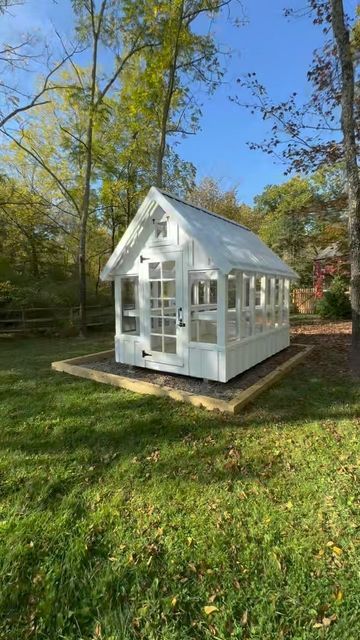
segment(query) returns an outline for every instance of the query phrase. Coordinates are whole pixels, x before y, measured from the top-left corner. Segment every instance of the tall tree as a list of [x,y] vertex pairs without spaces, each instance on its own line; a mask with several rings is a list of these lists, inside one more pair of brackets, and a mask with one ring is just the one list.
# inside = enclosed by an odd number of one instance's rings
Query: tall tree
[[188,198],[191,202],[231,220],[244,225],[257,233],[261,220],[261,216],[256,214],[252,208],[245,204],[240,202],[237,189],[236,187],[226,189],[222,189],[221,184],[213,178],[207,177],[189,191]]
[[[352,338],[351,367],[354,374],[360,377],[360,193],[357,160],[357,146],[360,132],[359,101],[356,97],[354,71],[355,58],[358,54],[358,23],[350,23],[345,19],[343,0],[308,0],[307,6],[299,13],[310,15],[315,25],[320,25],[326,37],[323,49],[315,51],[313,63],[307,75],[314,89],[309,102],[301,104],[295,91],[288,100],[277,103],[272,100],[265,87],[258,79],[255,73],[249,73],[247,77],[239,80],[239,84],[253,96],[251,102],[238,97],[234,99],[239,105],[250,109],[252,113],[259,112],[264,120],[270,120],[272,124],[271,134],[264,142],[251,141],[250,148],[263,150],[288,164],[287,172],[292,170],[309,172],[325,164],[331,165],[344,161],[347,193],[348,233],[351,267]],[[295,13],[287,10],[286,15]]]
[[[152,32],[137,3],[126,0],[120,3],[115,3],[110,0],[101,0],[99,8],[94,0],[73,0],[74,9],[78,17],[78,32],[81,40],[91,47],[91,56],[90,85],[82,88],[87,112],[87,128],[84,142],[85,154],[85,170],[83,182],[83,193],[80,208],[79,252],[79,286],[80,330],[82,334],[86,334],[86,244],[93,165],[93,145],[94,129],[98,115],[102,108],[106,97],[113,88],[130,59],[143,49],[154,44]],[[114,61],[113,73],[102,82],[99,73],[99,58],[101,45],[105,46],[112,52]]]
[[360,378],[360,184],[357,157],[356,130],[354,111],[355,86],[353,53],[350,42],[350,33],[345,21],[343,0],[331,0],[331,23],[337,50],[341,72],[341,124],[343,137],[348,203],[348,216],[350,248],[351,272],[352,333],[352,368]]
[[[219,59],[222,53],[211,29],[212,22],[220,11],[231,4],[231,0],[159,0],[153,4],[158,36],[162,46],[145,53],[145,66],[140,75],[140,81],[144,86],[147,93],[147,105],[152,104],[154,114],[157,119],[158,141],[156,147],[156,168],[155,183],[160,188],[166,186],[165,171],[167,142],[169,137],[178,135],[185,136],[195,133],[197,129],[201,110],[195,96],[197,86],[201,85],[202,90],[213,92],[221,80],[223,73]],[[207,22],[199,29],[200,18]]]

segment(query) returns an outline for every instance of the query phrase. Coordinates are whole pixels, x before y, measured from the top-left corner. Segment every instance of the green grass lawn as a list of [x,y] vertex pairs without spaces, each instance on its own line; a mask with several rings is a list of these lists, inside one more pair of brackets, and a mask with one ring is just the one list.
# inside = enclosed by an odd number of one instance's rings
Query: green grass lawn
[[256,400],[256,404],[239,417],[223,417],[164,399],[142,396],[51,371],[50,361],[111,347],[111,338],[105,335],[82,341],[78,339],[45,339],[2,340],[0,344],[0,447],[0,581],[0,639],[13,640],[26,638],[80,640],[280,639],[303,640],[320,638],[358,640],[360,636],[359,487],[357,480],[360,457],[360,393],[357,385],[344,374],[330,376],[306,364],[297,368],[286,380]]

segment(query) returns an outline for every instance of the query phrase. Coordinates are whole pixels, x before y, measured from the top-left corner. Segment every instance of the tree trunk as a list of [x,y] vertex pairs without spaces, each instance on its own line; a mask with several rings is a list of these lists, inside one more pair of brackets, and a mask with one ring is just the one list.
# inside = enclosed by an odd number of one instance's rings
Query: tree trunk
[[163,165],[166,146],[167,129],[173,94],[174,93],[177,67],[177,63],[179,51],[179,43],[181,31],[183,23],[183,12],[184,4],[182,1],[180,8],[178,27],[174,47],[173,54],[169,70],[169,76],[163,107],[161,121],[161,125],[159,137],[159,144],[157,157],[156,187],[163,188]]
[[80,335],[85,336],[87,328],[86,317],[86,303],[87,299],[86,276],[86,251],[87,225],[89,212],[90,194],[90,188],[92,168],[92,154],[93,120],[92,114],[90,114],[87,135],[87,151],[83,201],[82,200],[80,227],[79,246],[79,303]]
[[[111,204],[111,255],[112,255],[115,249],[115,242],[116,226],[117,228],[114,210],[113,206]],[[113,304],[115,300],[115,284],[113,279],[111,282],[111,297]]]
[[354,69],[349,32],[346,26],[344,15],[343,0],[331,0],[331,17],[333,33],[337,46],[341,72],[342,87],[341,104],[341,123],[344,140],[344,148],[348,202],[348,220],[350,247],[351,281],[352,329],[351,365],[353,374],[360,378],[360,184],[357,161],[354,110]]
[[91,0],[90,6],[92,25],[93,46],[92,55],[91,80],[90,94],[89,115],[86,139],[86,164],[83,195],[80,218],[79,257],[79,304],[80,326],[80,335],[85,336],[87,331],[86,314],[87,291],[86,284],[86,252],[87,226],[89,213],[90,193],[92,170],[92,154],[93,134],[97,72],[98,48],[102,19],[105,10],[106,0],[103,0],[101,7],[97,27],[95,24],[95,8],[93,0]]
[[80,324],[79,331],[81,336],[85,337],[87,325],[86,322],[86,302],[87,298],[86,281],[86,238],[87,228],[86,221],[84,225],[84,219],[82,218],[80,226],[79,247],[79,261],[78,265],[79,269],[78,273],[79,277],[79,316]]

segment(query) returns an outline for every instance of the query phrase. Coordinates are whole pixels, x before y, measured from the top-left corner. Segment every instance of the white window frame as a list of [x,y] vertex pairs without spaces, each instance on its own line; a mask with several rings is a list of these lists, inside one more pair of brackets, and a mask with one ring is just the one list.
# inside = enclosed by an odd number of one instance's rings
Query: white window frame
[[[188,273],[188,282],[189,314],[189,343],[191,346],[204,347],[204,346],[213,348],[219,345],[219,296],[220,274],[219,270],[215,269],[191,269]],[[208,320],[216,323],[216,332],[217,338],[216,342],[206,342],[197,340],[195,341],[191,339],[192,329],[192,322],[197,320],[199,321],[203,320],[206,321],[209,319],[193,316],[196,314],[206,313],[207,310],[215,317]],[[195,300],[193,304],[192,299],[192,291],[193,289],[192,276],[199,275],[199,282],[201,279],[200,274],[204,274],[205,286],[205,294],[208,302],[200,304],[199,301],[199,291],[197,286],[195,289]],[[212,280],[217,281],[217,299],[216,303],[210,303],[210,284]],[[216,306],[216,310],[207,309],[211,306]],[[216,277],[211,277],[214,273]]]
[[[115,282],[115,304],[117,312],[116,313],[116,334],[119,336],[139,339],[140,333],[141,333],[140,322],[140,279],[138,273],[131,273],[127,274],[122,274],[116,277]],[[122,284],[124,280],[128,280],[130,279],[137,279],[137,283],[135,295],[135,307],[131,316],[137,318],[137,323],[138,329],[136,333],[127,332],[123,330],[123,313]]]

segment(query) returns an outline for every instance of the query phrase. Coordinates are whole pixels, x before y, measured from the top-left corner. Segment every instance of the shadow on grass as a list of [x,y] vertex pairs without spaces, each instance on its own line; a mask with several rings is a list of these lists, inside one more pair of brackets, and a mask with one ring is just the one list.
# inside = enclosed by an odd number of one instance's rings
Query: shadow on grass
[[[298,367],[278,385],[260,397],[244,413],[237,417],[195,409],[190,406],[151,396],[141,396],[88,381],[49,371],[49,355],[35,353],[39,375],[35,378],[29,363],[21,369],[21,363],[16,363],[22,374],[9,375],[7,395],[9,427],[4,428],[0,444],[0,450],[21,454],[18,458],[14,455],[14,462],[25,475],[27,469],[64,465],[68,468],[74,465],[81,469],[67,477],[52,477],[51,468],[48,474],[48,490],[44,496],[45,504],[61,501],[80,481],[89,486],[96,483],[115,466],[139,458],[142,462],[134,476],[145,478],[150,469],[152,475],[155,467],[147,462],[153,451],[164,446],[177,447],[173,459],[156,465],[157,474],[169,477],[180,477],[183,472],[196,474],[198,462],[202,463],[202,471],[197,474],[199,482],[208,483],[243,477],[263,477],[277,473],[280,464],[271,456],[260,452],[245,466],[216,468],[215,460],[224,453],[223,430],[233,432],[237,438],[244,430],[275,429],[293,429],[315,421],[353,419],[359,402],[359,387],[346,376],[332,375],[331,368],[322,374],[318,366],[318,349],[324,349],[328,335],[316,334],[307,337],[307,342],[315,342],[317,348],[306,362]],[[182,441],[191,434],[198,442],[210,436],[214,440],[193,457],[182,450]],[[16,492],[19,487],[13,486],[6,490]],[[346,349],[346,339],[340,349]],[[331,356],[336,358],[337,350]]]

